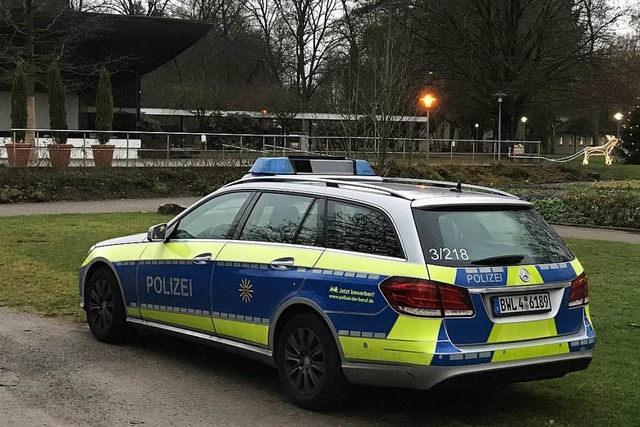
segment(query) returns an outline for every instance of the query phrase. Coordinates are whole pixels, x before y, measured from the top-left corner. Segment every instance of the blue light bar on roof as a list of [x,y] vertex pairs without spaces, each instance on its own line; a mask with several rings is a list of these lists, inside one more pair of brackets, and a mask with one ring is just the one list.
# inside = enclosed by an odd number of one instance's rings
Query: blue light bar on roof
[[294,174],[296,173],[289,159],[285,157],[261,157],[256,160],[249,171],[252,174],[264,174],[268,175],[277,174]]
[[287,175],[298,174],[303,175],[307,174],[314,175],[349,175],[374,176],[376,175],[370,164],[364,160],[357,160],[335,157],[291,156],[293,157],[261,157],[256,160],[249,171],[249,173],[255,176],[264,175]]
[[376,176],[376,174],[371,165],[368,161],[364,160],[355,160],[356,166],[356,175],[371,176]]

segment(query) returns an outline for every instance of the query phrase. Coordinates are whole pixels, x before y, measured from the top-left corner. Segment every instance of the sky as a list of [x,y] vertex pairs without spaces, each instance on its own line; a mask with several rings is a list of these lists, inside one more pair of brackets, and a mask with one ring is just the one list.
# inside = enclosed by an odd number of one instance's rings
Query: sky
[[623,35],[634,30],[630,25],[631,18],[631,14],[636,13],[640,10],[640,0],[609,0],[611,5],[617,8],[631,8],[630,13],[625,17],[619,21],[617,30],[618,34]]

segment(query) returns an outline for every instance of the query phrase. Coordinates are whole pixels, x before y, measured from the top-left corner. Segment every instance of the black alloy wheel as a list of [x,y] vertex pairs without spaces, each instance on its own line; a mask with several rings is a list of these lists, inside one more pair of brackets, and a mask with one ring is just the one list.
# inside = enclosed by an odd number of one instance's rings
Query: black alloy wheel
[[311,395],[317,391],[325,380],[325,358],[324,349],[317,336],[311,329],[305,327],[301,327],[292,332],[287,339],[285,350],[285,362],[284,367],[285,375],[291,386],[299,394],[303,396],[307,396]]
[[280,336],[276,354],[279,376],[285,392],[291,401],[301,407],[309,409],[325,409],[335,405],[339,401],[346,389],[346,380],[342,371],[340,356],[333,337],[329,329],[320,317],[311,313],[305,313],[294,316],[286,325]]
[[110,343],[120,341],[123,337],[126,324],[126,315],[118,283],[116,279],[111,271],[104,268],[95,272],[91,277],[86,289],[86,304],[87,320],[91,331],[95,338],[100,341]]

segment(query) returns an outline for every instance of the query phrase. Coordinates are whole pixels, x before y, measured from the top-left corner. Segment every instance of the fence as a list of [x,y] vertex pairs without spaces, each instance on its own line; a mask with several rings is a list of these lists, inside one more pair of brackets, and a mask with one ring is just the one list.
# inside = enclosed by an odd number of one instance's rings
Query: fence
[[[99,133],[108,133],[110,137],[109,144],[115,146],[112,165],[128,167],[163,166],[249,166],[258,156],[311,155],[358,157],[377,163],[384,157],[388,159],[413,161],[422,160],[471,163],[483,163],[501,160],[516,161],[508,157],[509,150],[520,153],[539,156],[541,151],[541,141],[514,141],[429,139],[428,144],[424,138],[388,138],[336,136],[309,136],[302,134],[279,135],[269,134],[244,134],[210,133],[121,131],[103,132],[92,130],[79,130],[57,131],[45,129],[26,130],[16,129],[0,137],[0,163],[7,163],[7,153],[5,145],[16,138],[16,132],[26,131],[31,133],[35,143],[32,149],[30,166],[50,166],[49,147],[63,131],[67,138],[67,143],[72,145],[70,160],[70,166],[94,166],[92,145],[98,144]],[[523,159],[517,161],[532,161]]]

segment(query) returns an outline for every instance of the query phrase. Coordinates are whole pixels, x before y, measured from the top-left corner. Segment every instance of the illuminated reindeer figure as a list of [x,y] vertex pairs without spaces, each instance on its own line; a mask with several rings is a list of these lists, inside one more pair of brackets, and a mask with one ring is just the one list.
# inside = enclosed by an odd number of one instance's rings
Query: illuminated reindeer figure
[[620,142],[617,138],[610,135],[606,135],[608,142],[603,145],[599,146],[587,147],[584,150],[584,154],[583,165],[587,165],[589,163],[588,159],[593,155],[601,155],[605,156],[605,165],[611,165],[613,160],[610,154],[613,149]]

